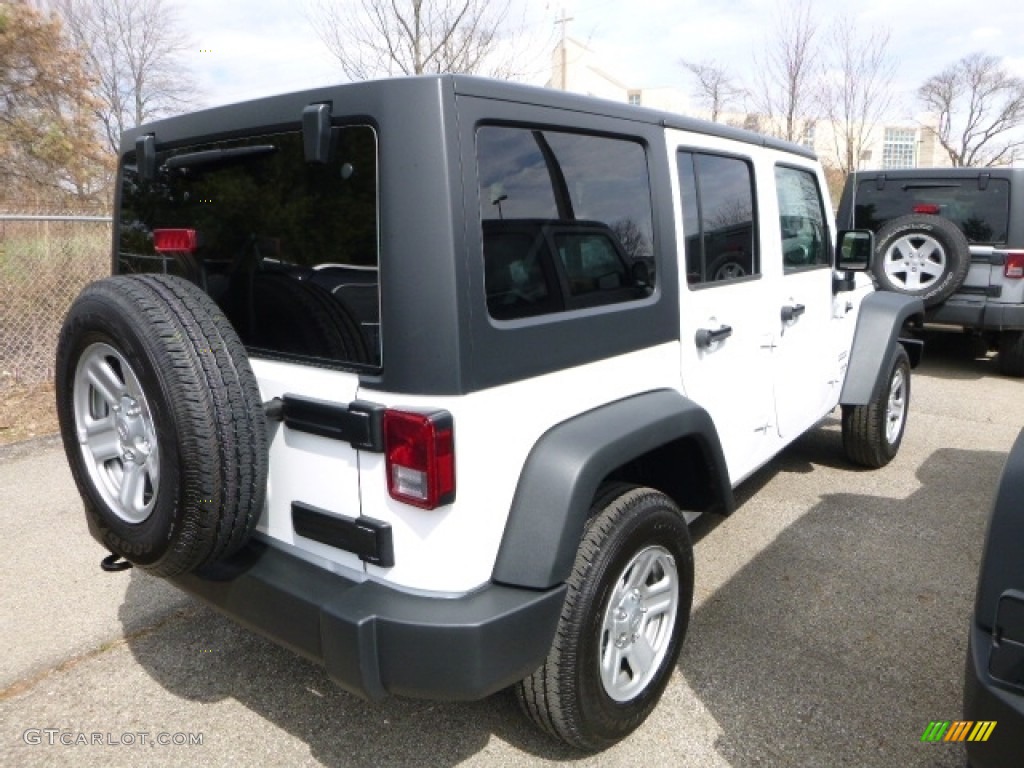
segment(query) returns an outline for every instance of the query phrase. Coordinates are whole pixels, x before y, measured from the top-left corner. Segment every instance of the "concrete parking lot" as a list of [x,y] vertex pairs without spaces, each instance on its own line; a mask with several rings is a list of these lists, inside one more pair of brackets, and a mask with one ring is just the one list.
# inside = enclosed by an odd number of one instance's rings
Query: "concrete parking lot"
[[919,742],[929,720],[958,719],[967,628],[988,508],[1006,452],[1021,428],[1022,381],[998,377],[991,359],[973,358],[966,338],[945,333],[930,339],[925,362],[913,379],[911,419],[901,453],[890,466],[877,472],[853,470],[843,459],[838,421],[831,418],[740,487],[738,511],[726,520],[699,521],[695,526],[697,580],[694,612],[677,673],[657,710],[635,735],[601,756],[581,756],[530,728],[506,694],[468,705],[395,700],[374,707],[336,689],[317,666],[281,650],[138,570],[109,575],[98,568],[103,551],[89,537],[62,451],[53,439],[0,449],[0,615],[0,765],[225,765],[535,765],[539,764],[717,766],[963,766],[962,746]]

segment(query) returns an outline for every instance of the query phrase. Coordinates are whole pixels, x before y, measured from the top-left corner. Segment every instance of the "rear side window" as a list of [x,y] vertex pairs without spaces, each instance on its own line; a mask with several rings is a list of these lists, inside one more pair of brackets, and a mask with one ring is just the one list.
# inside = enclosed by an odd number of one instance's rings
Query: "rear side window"
[[861,180],[855,187],[855,227],[878,230],[890,220],[915,213],[940,215],[950,220],[962,230],[971,244],[992,244],[1005,243],[1008,236],[1009,208],[1009,182],[1005,179],[988,178],[986,183],[979,183],[979,179],[951,179],[918,180],[908,179],[886,179],[880,189],[877,180]]
[[682,199],[687,282],[694,286],[751,277],[760,274],[759,255],[756,248],[757,234],[754,222],[754,195],[753,172],[749,162],[739,158],[680,150],[677,159]]
[[653,220],[646,151],[640,141],[510,126],[486,125],[477,130],[477,164],[483,244],[485,286],[489,315],[499,321],[642,299],[651,293],[654,285]]
[[180,275],[198,284],[219,304],[252,354],[306,360],[329,365],[378,367],[382,361],[379,330],[377,148],[375,131],[366,125],[334,128],[330,162],[316,165],[305,163],[301,132],[290,132],[191,146],[158,153],[156,179],[140,180],[132,152],[122,162],[118,270],[123,273],[158,272]]

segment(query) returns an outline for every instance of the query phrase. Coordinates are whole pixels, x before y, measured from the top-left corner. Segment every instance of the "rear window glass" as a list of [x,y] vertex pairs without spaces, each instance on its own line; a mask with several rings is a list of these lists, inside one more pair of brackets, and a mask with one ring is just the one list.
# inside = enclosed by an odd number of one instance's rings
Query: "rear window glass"
[[880,190],[875,180],[864,180],[857,183],[854,204],[856,228],[867,228],[876,231],[892,219],[911,214],[930,214],[943,216],[957,225],[972,244],[990,244],[1005,243],[1008,236],[1009,206],[1009,182],[1005,179],[989,179],[983,189],[976,179],[943,179],[911,180],[887,179]]
[[489,125],[480,127],[477,134],[477,160],[484,257],[485,288],[489,313],[494,319],[505,320],[636,300],[650,295],[654,287],[653,220],[646,151],[639,141],[548,130]]
[[334,128],[330,160],[324,164],[305,163],[301,132],[290,132],[187,147],[158,153],[156,179],[140,181],[132,152],[122,162],[119,225],[119,271],[123,273],[158,272],[180,275],[198,284],[218,303],[252,353],[348,366],[381,365],[379,325],[377,151],[375,131],[366,125]]

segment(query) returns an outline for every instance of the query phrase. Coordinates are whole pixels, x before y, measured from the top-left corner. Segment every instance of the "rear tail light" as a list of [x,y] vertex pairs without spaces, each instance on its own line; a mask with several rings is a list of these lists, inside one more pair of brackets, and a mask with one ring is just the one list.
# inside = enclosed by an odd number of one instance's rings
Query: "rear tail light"
[[940,206],[933,204],[920,204],[913,207],[913,213],[920,214],[937,215],[940,211]]
[[451,415],[445,411],[425,413],[391,410],[385,411],[383,423],[388,491],[393,499],[425,509],[433,509],[453,502],[455,498],[455,465],[453,423]]
[[195,253],[198,243],[197,231],[193,229],[153,229],[154,250],[159,253],[171,253],[178,252]]
[[1024,278],[1024,252],[1008,252],[1005,266],[1004,273],[1007,278]]

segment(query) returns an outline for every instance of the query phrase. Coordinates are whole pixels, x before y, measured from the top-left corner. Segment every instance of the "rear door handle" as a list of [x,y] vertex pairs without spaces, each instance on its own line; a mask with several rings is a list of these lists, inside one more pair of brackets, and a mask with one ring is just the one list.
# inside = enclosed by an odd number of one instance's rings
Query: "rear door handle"
[[723,325],[716,329],[712,329],[702,328],[697,330],[695,337],[695,342],[698,349],[708,348],[714,343],[725,339],[732,335],[733,329],[727,325]]
[[805,313],[806,309],[805,305],[799,304],[793,305],[786,305],[781,308],[781,317],[784,322],[790,322],[794,320]]

